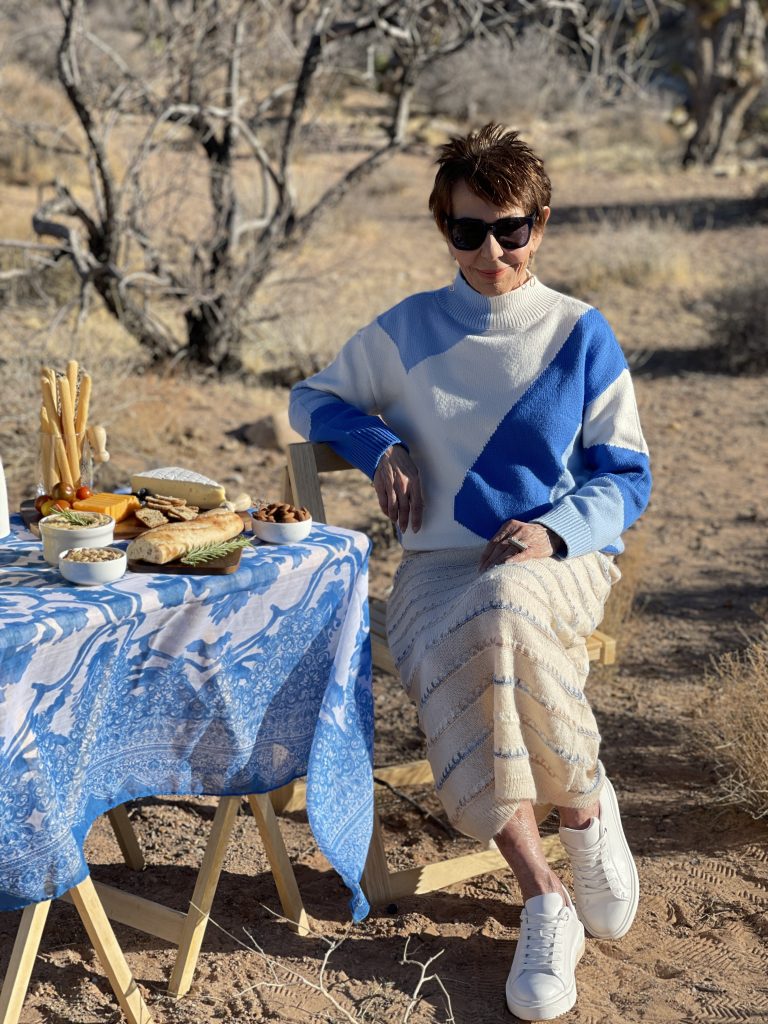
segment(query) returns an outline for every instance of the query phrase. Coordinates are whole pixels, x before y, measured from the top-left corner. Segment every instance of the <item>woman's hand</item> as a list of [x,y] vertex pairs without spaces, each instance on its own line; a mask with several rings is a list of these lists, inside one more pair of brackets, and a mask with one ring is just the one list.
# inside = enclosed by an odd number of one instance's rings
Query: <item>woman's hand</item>
[[402,533],[407,527],[409,522],[414,533],[418,532],[421,526],[424,505],[419,472],[406,449],[400,445],[395,445],[386,450],[379,462],[373,478],[373,484],[381,509],[393,522],[398,524]]
[[[532,559],[550,557],[563,547],[563,541],[557,534],[540,524],[523,522],[511,519],[502,524],[488,543],[482,554],[479,572],[483,572],[492,566],[509,562],[521,562]],[[525,545],[523,550],[515,542]]]

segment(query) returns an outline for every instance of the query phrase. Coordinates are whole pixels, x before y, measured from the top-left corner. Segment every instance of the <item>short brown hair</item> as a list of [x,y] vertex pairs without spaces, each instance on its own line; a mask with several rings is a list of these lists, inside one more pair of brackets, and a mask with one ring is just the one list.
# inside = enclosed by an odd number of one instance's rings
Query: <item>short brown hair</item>
[[542,207],[549,206],[551,197],[551,182],[544,169],[543,162],[519,136],[518,132],[506,129],[493,122],[465,136],[454,137],[440,147],[437,162],[439,167],[429,201],[429,208],[441,232],[445,235],[448,218],[451,214],[452,189],[460,181],[465,181],[471,192],[501,208],[519,205],[529,214],[536,212],[538,224],[542,224]]

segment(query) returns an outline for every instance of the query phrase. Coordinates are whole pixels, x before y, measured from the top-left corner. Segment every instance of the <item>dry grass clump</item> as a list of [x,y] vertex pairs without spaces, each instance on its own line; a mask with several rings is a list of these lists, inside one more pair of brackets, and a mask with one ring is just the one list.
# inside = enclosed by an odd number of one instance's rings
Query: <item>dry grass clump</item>
[[577,229],[579,258],[558,269],[562,278],[562,290],[588,301],[606,294],[606,287],[618,283],[632,288],[647,289],[664,285],[672,289],[690,289],[695,282],[689,239],[685,231],[673,221],[659,219],[655,222],[643,221],[610,222],[606,220],[596,224],[557,228],[563,245],[568,241],[568,233]]
[[716,660],[708,681],[712,693],[703,709],[704,724],[701,731],[706,750],[714,759],[720,782],[720,796],[726,801],[740,807],[756,818],[768,818],[768,685],[768,623],[744,650],[724,654]]
[[745,280],[732,283],[716,295],[713,302],[713,311],[707,327],[714,346],[709,352],[714,369],[735,375],[761,375],[768,372],[768,291],[765,286],[764,275],[755,274]]

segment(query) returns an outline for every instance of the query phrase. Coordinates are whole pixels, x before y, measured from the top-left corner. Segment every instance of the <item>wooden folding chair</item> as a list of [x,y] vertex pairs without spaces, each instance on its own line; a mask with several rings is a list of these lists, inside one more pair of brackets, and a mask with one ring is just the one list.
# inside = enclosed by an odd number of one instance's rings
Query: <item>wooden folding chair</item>
[[[386,905],[404,896],[430,892],[506,866],[506,862],[498,851],[492,848],[461,856],[455,856],[403,870],[391,871],[387,863],[378,814],[374,811],[374,829],[363,878],[363,887],[372,906]],[[320,474],[355,469],[327,445],[304,442],[289,445],[284,484],[284,500],[308,508],[314,520],[325,523],[327,519],[321,489]],[[374,665],[396,676],[397,670],[387,643],[385,601],[372,596],[369,600],[372,656]],[[375,769],[376,778],[395,786],[432,784],[433,776],[428,761],[421,760]],[[587,640],[589,659],[605,665],[614,663],[616,656],[616,640],[601,631],[595,631]],[[303,805],[306,796],[302,783],[293,783],[271,794],[276,811],[294,809]],[[543,839],[544,850],[550,858],[562,852],[556,835]],[[537,821],[542,822],[551,811],[551,806],[536,807]]]
[[[100,882],[93,883],[106,913],[111,919],[143,932],[163,939],[178,948],[168,987],[169,994],[180,999],[191,985],[228,845],[242,797],[220,797],[189,908],[186,912],[174,910],[156,902]],[[308,920],[269,794],[249,794],[247,799],[258,829],[275,882],[284,915],[292,929],[302,936],[309,934]],[[109,819],[127,864],[137,870],[144,869],[144,859],[125,807],[109,811]]]

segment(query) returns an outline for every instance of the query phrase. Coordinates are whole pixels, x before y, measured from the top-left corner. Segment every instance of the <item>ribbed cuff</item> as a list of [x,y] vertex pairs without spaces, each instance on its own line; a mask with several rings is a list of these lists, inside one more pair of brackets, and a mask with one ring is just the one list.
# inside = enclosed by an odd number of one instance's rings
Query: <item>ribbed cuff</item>
[[382,455],[391,446],[404,443],[395,434],[385,427],[370,427],[363,430],[350,432],[345,439],[343,456],[349,461],[356,465],[372,479]]
[[532,521],[547,527],[560,536],[565,544],[566,549],[564,557],[577,557],[591,552],[594,548],[591,532],[587,523],[584,518],[571,504],[562,502],[545,514]]

